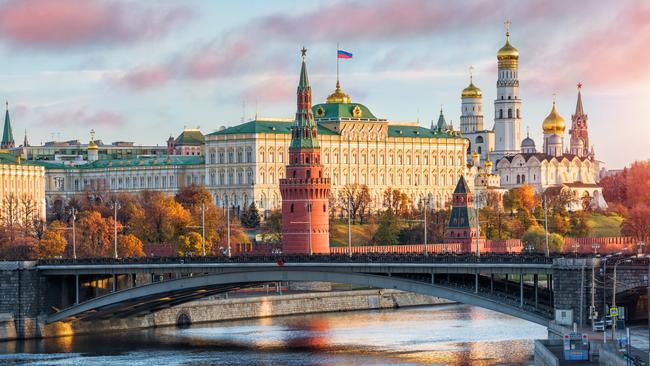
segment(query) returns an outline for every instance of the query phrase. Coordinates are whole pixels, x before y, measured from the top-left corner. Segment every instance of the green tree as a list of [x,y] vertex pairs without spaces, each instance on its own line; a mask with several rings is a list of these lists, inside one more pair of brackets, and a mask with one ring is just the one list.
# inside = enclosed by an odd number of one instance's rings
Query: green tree
[[380,245],[395,245],[399,243],[399,237],[400,229],[399,218],[390,208],[383,212],[380,216],[378,223],[378,228],[374,236],[374,241]]
[[244,228],[256,228],[260,226],[260,216],[257,208],[254,201],[247,209],[243,211],[240,218],[241,224]]
[[271,211],[270,215],[268,217],[264,222],[262,229],[262,240],[267,243],[278,244],[282,241],[282,212],[277,209]]

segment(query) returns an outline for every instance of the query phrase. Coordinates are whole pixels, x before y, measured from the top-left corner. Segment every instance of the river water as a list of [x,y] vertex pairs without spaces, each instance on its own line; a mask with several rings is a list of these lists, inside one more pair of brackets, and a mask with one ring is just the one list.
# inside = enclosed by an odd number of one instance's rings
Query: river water
[[483,309],[462,305],[436,306],[389,310],[318,314],[199,324],[183,330],[171,327],[89,336],[76,336],[17,342],[0,343],[0,365],[111,365],[138,366],[169,365],[301,365],[336,366],[371,365],[532,365],[534,339],[547,338],[546,329],[535,324]]

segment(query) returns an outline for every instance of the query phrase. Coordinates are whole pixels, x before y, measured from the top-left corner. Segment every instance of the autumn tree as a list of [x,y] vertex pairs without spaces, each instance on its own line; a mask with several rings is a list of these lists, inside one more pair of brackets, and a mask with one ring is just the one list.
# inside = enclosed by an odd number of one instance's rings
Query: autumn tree
[[196,208],[200,209],[201,204],[206,204],[212,202],[212,197],[209,191],[204,187],[193,184],[189,186],[181,188],[175,196],[175,200],[188,210],[192,210]]
[[392,210],[392,213],[399,216],[403,216],[408,214],[410,207],[412,203],[410,199],[406,193],[404,193],[397,189],[389,188],[384,191],[383,198],[383,206],[388,209]]
[[172,198],[160,192],[150,191],[143,191],[140,196],[141,211],[134,212],[134,215],[128,225],[134,234],[143,241],[149,243],[173,243],[179,236],[189,232],[189,226],[192,226],[193,222],[190,212]]
[[53,221],[46,230],[45,229],[42,237],[39,242],[38,247],[39,257],[44,258],[53,258],[60,257],[64,254],[68,243],[64,235],[65,225],[58,221]]
[[143,245],[142,241],[133,234],[126,234],[124,235],[118,235],[118,254],[120,258],[139,257],[145,256]]
[[623,221],[621,227],[621,232],[623,235],[632,236],[640,239],[644,239],[650,237],[650,206],[643,204],[639,204],[630,209],[627,217]]
[[[112,218],[104,219],[98,211],[87,211],[81,213],[76,225],[77,235],[77,254],[81,257],[99,257],[108,256],[111,252],[114,228],[114,222]],[[118,223],[118,232],[121,232],[122,226]]]
[[364,184],[347,184],[338,192],[338,202],[343,214],[347,216],[349,211],[352,220],[356,220],[358,216],[362,224],[368,213],[370,205],[372,202],[368,186]]

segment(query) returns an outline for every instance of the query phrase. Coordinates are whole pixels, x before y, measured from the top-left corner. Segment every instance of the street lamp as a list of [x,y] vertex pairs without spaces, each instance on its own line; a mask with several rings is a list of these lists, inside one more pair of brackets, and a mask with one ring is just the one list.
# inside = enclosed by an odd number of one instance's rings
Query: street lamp
[[[616,296],[617,274],[617,266],[621,263],[628,263],[632,262],[632,260],[623,258],[624,259],[620,259],[614,264],[613,281],[612,306],[612,308],[616,308]],[[619,315],[614,315],[612,321],[612,339],[615,340],[616,338],[616,320],[618,316]]]
[[117,210],[121,207],[118,201],[114,200],[111,204],[110,206],[114,211],[114,258],[116,259],[118,258],[117,239]]
[[70,212],[72,220],[72,233],[73,253],[73,259],[76,259],[76,233],[75,224],[77,211],[76,208],[72,207],[71,209],[70,207]]

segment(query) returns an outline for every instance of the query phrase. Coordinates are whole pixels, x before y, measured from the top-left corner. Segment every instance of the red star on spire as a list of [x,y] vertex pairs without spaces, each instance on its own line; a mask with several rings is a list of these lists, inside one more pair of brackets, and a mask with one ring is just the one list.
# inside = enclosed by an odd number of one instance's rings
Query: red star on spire
[[578,83],[577,85],[578,89],[582,89],[581,88],[583,84],[582,83]]

